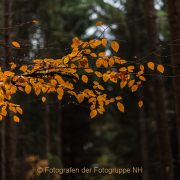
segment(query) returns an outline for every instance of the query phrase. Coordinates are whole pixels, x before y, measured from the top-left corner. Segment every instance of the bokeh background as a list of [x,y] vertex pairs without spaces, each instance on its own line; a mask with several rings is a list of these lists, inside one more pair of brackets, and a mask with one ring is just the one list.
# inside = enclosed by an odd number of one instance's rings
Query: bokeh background
[[[90,79],[97,81],[105,87],[108,97],[122,96],[125,109],[124,114],[118,110],[116,103],[112,103],[105,107],[105,112],[103,115],[99,114],[93,119],[90,118],[90,106],[86,100],[80,104],[75,98],[65,94],[61,101],[57,100],[57,95],[53,93],[46,94],[47,101],[42,103],[43,92],[37,97],[33,91],[28,95],[26,93],[20,92],[13,96],[13,101],[21,106],[24,112],[20,117],[20,122],[16,123],[11,120],[9,132],[4,130],[3,122],[7,119],[3,119],[0,123],[1,143],[1,161],[0,179],[5,180],[51,180],[120,180],[118,179],[127,180],[157,180],[161,179],[161,164],[158,146],[157,133],[157,125],[155,117],[155,102],[153,99],[153,94],[152,71],[145,66],[145,72],[146,82],[142,82],[142,88],[138,91],[132,93],[130,88],[126,87],[121,90],[119,83],[114,83],[109,80],[105,83],[101,78],[91,75]],[[21,44],[21,48],[10,51],[12,60],[20,65],[31,63],[33,59],[59,59],[71,51],[72,38],[77,37],[84,41],[88,41],[99,38],[102,32],[104,32],[101,37],[106,38],[108,42],[107,47],[100,47],[96,52],[104,51],[109,57],[115,55],[137,65],[141,62],[152,61],[148,47],[148,29],[146,25],[147,21],[144,1],[140,0],[65,0],[5,0],[0,2],[0,44],[7,43],[4,39],[4,34],[8,32],[11,42],[16,41]],[[173,165],[174,179],[179,179],[179,166],[176,121],[176,116],[173,85],[173,78],[171,60],[170,41],[170,33],[168,25],[168,14],[167,7],[168,5],[166,0],[154,0],[155,14],[154,15],[158,30],[159,47],[164,47],[159,50],[161,60],[165,68],[163,75],[166,113],[168,117],[168,131],[170,138],[170,147],[172,151],[172,157],[171,161]],[[38,173],[36,168],[46,166],[60,168],[67,168],[71,167],[80,169],[84,167],[89,168],[97,167],[114,168],[124,168],[143,167],[143,173],[116,174],[96,173],[62,174]],[[0,49],[0,62],[3,70],[10,68],[5,64],[6,56],[3,45]],[[112,40],[116,40],[120,46],[118,53],[114,53],[110,46]],[[75,87],[77,91],[84,88],[92,88],[91,84],[78,83]],[[8,151],[5,151],[4,138],[8,138],[9,145],[7,145]],[[142,108],[137,107],[140,99],[145,103]],[[102,21],[102,27],[94,26],[98,21]],[[13,4],[9,10],[8,4]],[[32,23],[33,19],[39,23]],[[12,120],[12,113],[8,116]],[[168,166],[165,171],[169,171]],[[154,31],[153,27],[150,31]],[[102,73],[106,70],[102,69]]]

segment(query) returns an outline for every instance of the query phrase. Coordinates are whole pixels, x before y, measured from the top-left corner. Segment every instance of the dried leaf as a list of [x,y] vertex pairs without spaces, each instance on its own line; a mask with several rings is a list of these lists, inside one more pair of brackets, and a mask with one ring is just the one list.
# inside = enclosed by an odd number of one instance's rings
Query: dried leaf
[[96,26],[101,26],[102,22],[100,20],[97,24],[96,22]]

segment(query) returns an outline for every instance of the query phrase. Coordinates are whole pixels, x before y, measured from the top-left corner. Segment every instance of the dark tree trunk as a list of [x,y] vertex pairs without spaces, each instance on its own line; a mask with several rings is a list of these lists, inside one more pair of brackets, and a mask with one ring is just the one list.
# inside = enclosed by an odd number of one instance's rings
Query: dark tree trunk
[[[172,157],[169,133],[168,123],[165,104],[164,87],[162,76],[156,75],[154,74],[158,74],[157,70],[153,70],[154,75],[152,75],[153,91],[154,104],[155,118],[157,126],[157,137],[159,152],[160,162],[161,172],[161,176],[162,180],[173,180],[174,178],[173,162]],[[156,54],[160,54],[158,50],[159,50],[159,45],[158,30],[156,22],[156,12],[154,6],[154,1],[152,0],[145,0],[144,2],[144,6],[146,14],[147,33],[149,49],[149,53],[153,54],[149,55],[150,61],[152,61],[156,64],[161,64],[161,60],[159,56],[155,55],[152,52],[156,51]]]
[[171,45],[171,49],[172,57],[171,55],[173,67],[174,80],[173,78],[175,97],[176,114],[177,124],[178,140],[179,154],[178,152],[179,160],[180,162],[180,75],[180,44],[179,46],[180,42],[180,0],[168,0],[168,12],[169,18],[170,36],[171,40],[173,45]]
[[[11,118],[9,112],[8,112],[6,117],[3,119],[2,132],[2,180],[11,180],[13,179],[12,172],[12,150],[13,152],[12,145],[12,125]],[[12,5],[12,0],[4,0],[4,29],[5,27],[4,36],[4,43],[6,46],[4,52],[4,62],[3,66],[6,68],[8,68],[12,58],[11,57],[11,33],[12,21],[11,17]]]

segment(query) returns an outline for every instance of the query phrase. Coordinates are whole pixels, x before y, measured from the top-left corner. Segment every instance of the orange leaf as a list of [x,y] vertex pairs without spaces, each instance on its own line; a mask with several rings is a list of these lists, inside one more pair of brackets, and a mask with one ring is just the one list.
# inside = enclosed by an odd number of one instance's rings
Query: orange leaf
[[158,71],[162,73],[164,72],[164,66],[160,65],[158,65],[157,68]]
[[34,20],[33,21],[34,23],[38,23],[38,21]]
[[145,77],[143,76],[139,76],[139,77],[142,81],[146,81]]
[[92,110],[90,113],[90,117],[93,118],[97,115],[97,111],[96,110]]
[[119,50],[119,44],[117,42],[113,41],[111,44],[112,49],[116,52]]
[[147,65],[150,69],[154,70],[154,63],[152,62],[148,62]]
[[138,87],[138,85],[134,85],[133,87],[132,85],[132,92],[136,91]]
[[88,77],[86,75],[82,75],[82,81],[86,83],[88,82]]
[[24,73],[27,69],[27,66],[25,65],[23,66],[21,66],[19,70],[23,71]]
[[134,84],[135,80],[131,80],[130,82],[129,80],[128,86],[130,87]]
[[114,64],[114,59],[111,57],[109,60],[109,65],[111,68]]
[[101,26],[102,22],[100,20],[97,24],[96,22],[96,26]]
[[97,57],[98,56],[94,53],[89,54],[93,57]]
[[17,42],[13,41],[12,44],[16,47],[20,48],[20,44]]
[[19,123],[20,120],[19,119],[17,116],[15,116],[13,117],[14,121]]
[[117,105],[118,109],[122,112],[124,113],[124,105],[122,103],[118,102]]
[[102,41],[102,45],[105,46],[107,45],[107,40],[103,38]]
[[23,113],[22,109],[20,107],[16,107],[16,109],[21,115]]
[[101,52],[97,55],[100,56],[105,56],[107,54],[103,52]]
[[122,80],[120,84],[121,90],[124,86],[125,88],[125,86],[127,83],[127,81],[126,80]]
[[46,97],[42,97],[42,102],[45,102],[46,101]]
[[143,105],[143,101],[139,101],[138,105],[140,106],[138,107],[142,107]]

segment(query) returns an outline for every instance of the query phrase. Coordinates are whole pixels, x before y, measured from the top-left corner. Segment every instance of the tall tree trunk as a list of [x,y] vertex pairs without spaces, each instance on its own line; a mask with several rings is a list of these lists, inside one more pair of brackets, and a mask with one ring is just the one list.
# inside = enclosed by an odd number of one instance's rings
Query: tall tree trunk
[[[49,99],[49,94],[47,94],[46,99],[46,151],[48,155],[51,151],[51,141],[50,138],[51,140],[50,135],[50,114]],[[50,175],[51,175],[48,171],[47,176],[47,180],[50,180]]]
[[179,160],[180,163],[180,75],[180,44],[179,46],[180,40],[180,0],[168,0],[168,12],[169,18],[170,36],[172,42],[171,49],[172,57],[171,55],[173,67],[174,80],[173,78],[175,97],[176,114],[177,124],[178,140],[179,154],[178,152]]
[[[61,161],[62,161],[62,101],[58,101],[58,155]],[[63,179],[62,178],[62,175],[59,175],[59,180]]]
[[[13,176],[12,175],[12,150],[12,125],[11,118],[9,112],[8,112],[6,117],[3,119],[2,132],[2,180],[12,180]],[[12,21],[11,17],[12,5],[12,0],[4,0],[4,29],[5,27],[4,36],[4,44],[8,47],[5,47],[4,56],[5,56],[4,61],[4,67],[7,68],[9,67],[9,62],[10,62],[12,58],[11,57],[11,34]]]
[[[146,126],[145,111],[144,106],[142,106],[139,110],[139,124],[140,138],[141,156],[141,164],[143,168],[142,179],[143,180],[147,180],[149,179],[148,162],[148,155],[147,138],[147,130]],[[135,26],[134,28],[135,32],[136,50],[135,48],[136,55],[139,59],[140,53],[140,34],[139,21],[135,21]],[[141,0],[135,0],[133,5],[135,14],[135,19],[137,19],[139,18],[138,14],[139,15]],[[143,88],[140,88],[139,90],[142,95],[143,93]],[[140,95],[138,96],[139,100],[141,99]]]
[[[154,74],[158,74],[157,70],[155,70],[153,76],[152,74],[153,92],[154,104],[155,118],[157,126],[157,136],[159,152],[160,162],[161,172],[161,176],[162,180],[173,180],[174,178],[173,162],[172,157],[170,141],[168,123],[165,104],[164,85],[162,76],[156,75]],[[160,54],[158,50],[159,50],[159,45],[158,30],[156,22],[156,12],[154,6],[154,1],[152,0],[145,0],[144,2],[144,6],[146,14],[147,34],[148,37],[149,53],[156,51],[156,54]],[[161,60],[159,56],[152,54],[148,56],[150,56],[150,60],[154,62],[156,64],[161,64]]]

